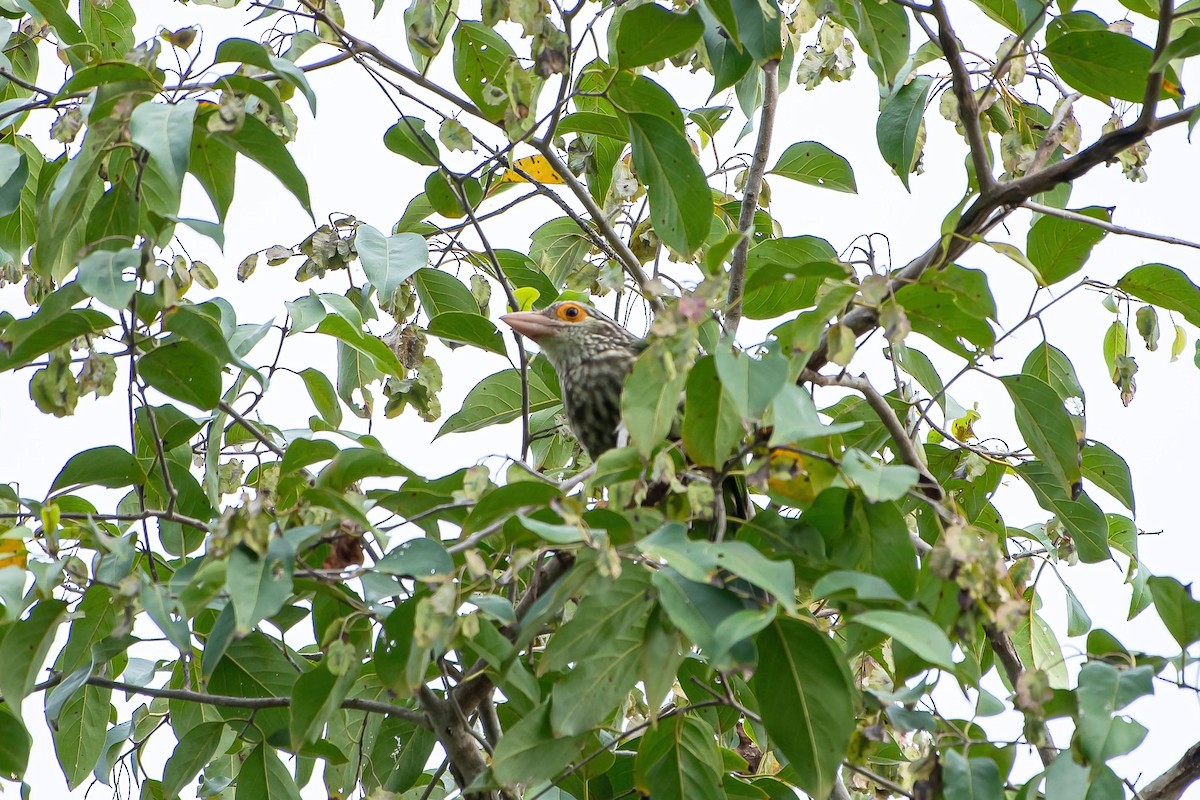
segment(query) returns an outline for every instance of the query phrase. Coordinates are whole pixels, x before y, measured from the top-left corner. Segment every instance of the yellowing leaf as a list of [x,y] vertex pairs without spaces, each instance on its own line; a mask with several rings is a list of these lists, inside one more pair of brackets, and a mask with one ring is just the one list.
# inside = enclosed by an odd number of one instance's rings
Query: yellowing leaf
[[532,182],[543,184],[565,184],[563,177],[552,167],[547,159],[540,154],[519,159],[513,163],[513,168],[506,170],[500,181],[501,183]]
[[15,566],[25,569],[27,562],[27,550],[22,539],[6,539],[0,539],[0,569],[10,566]]
[[981,418],[980,413],[976,410],[967,410],[963,417],[951,421],[950,431],[957,441],[963,442],[968,441],[976,437],[972,427],[974,422]]

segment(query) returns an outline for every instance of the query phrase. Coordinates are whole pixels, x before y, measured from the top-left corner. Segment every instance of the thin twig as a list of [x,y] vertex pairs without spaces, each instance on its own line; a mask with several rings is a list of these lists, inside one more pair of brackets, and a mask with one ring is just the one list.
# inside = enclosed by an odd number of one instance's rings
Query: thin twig
[[1119,235],[1126,235],[1200,250],[1200,243],[1165,235],[1120,226],[1092,217],[1068,210],[1053,207],[1031,201],[1025,201],[1022,206],[1034,212],[1086,224]]
[[774,122],[778,99],[778,60],[772,60],[763,65],[764,94],[759,123],[759,133],[754,153],[748,172],[739,216],[738,231],[742,237],[735,248],[730,267],[725,319],[725,328],[729,336],[735,336],[742,317],[742,306],[745,283],[745,274],[754,222],[773,135]]
[[[86,684],[144,696],[190,702],[219,707],[248,709],[252,710],[289,707],[294,700],[290,697],[246,697],[211,694],[181,689],[163,689],[147,687],[112,680],[96,676],[87,678]],[[429,728],[429,721],[423,712],[389,703],[358,698],[347,698],[341,704],[341,708],[398,717],[424,728]],[[44,691],[61,683],[65,676],[56,675],[34,687],[34,691]]]

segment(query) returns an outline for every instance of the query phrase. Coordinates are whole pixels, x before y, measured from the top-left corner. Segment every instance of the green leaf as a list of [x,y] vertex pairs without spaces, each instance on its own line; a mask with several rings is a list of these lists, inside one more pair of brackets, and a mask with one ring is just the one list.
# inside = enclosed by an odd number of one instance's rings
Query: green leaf
[[1015,375],[1000,378],[1014,405],[1016,424],[1030,450],[1054,475],[1065,494],[1073,496],[1077,492],[1081,477],[1080,452],[1074,425],[1058,394],[1043,381],[1030,375]]
[[1045,672],[1051,688],[1058,689],[1066,689],[1068,682],[1068,674],[1062,651],[1052,628],[1035,612],[1029,607],[1017,628],[1011,632],[1011,636],[1014,646],[1025,668],[1041,670]]
[[398,377],[404,377],[408,372],[400,363],[395,353],[377,337],[355,326],[343,317],[336,315],[328,315],[316,326],[316,332],[332,336],[352,349],[366,357],[377,368],[386,374]]
[[29,161],[20,150],[12,145],[5,144],[0,146],[0,217],[6,216],[17,210],[21,203],[22,195],[30,174]]
[[342,410],[339,404],[334,387],[324,373],[311,367],[303,370],[299,373],[318,413],[323,421],[333,428],[340,427],[342,420]]
[[245,636],[263,619],[275,615],[292,594],[292,573],[295,556],[294,548],[284,539],[272,539],[266,553],[261,556],[246,546],[235,547],[229,554],[226,583],[230,601],[234,609],[237,635]]
[[750,683],[758,702],[764,725],[773,742],[787,758],[798,786],[812,797],[828,798],[855,728],[853,684],[847,669],[845,656],[828,637],[802,621],[780,617],[758,635],[759,662]]
[[252,115],[246,115],[241,128],[232,133],[212,134],[212,138],[233,149],[257,163],[277,178],[293,195],[300,203],[304,210],[312,217],[311,202],[307,180],[284,145],[265,123]]
[[292,702],[290,706],[291,717],[289,727],[290,741],[293,748],[299,749],[316,741],[333,715],[339,711],[342,703],[358,675],[357,665],[340,674],[332,674],[329,664],[323,662],[314,669],[299,676],[296,680]]
[[998,766],[993,759],[986,757],[966,758],[955,749],[947,748],[942,752],[942,776],[946,800],[1000,800],[1004,798],[1003,784]]
[[214,63],[246,63],[277,75],[300,91],[305,96],[312,114],[316,115],[316,96],[309,83],[305,73],[290,60],[275,55],[261,43],[245,39],[232,38],[223,40],[217,48]]
[[811,592],[813,598],[838,600],[845,596],[862,601],[872,601],[903,602],[901,598],[887,581],[875,575],[854,571],[836,570],[826,573],[813,584]]
[[242,764],[238,776],[234,800],[301,800],[301,796],[291,775],[274,750],[263,741],[249,753]]
[[614,66],[624,69],[631,69],[660,61],[688,50],[700,39],[705,26],[694,8],[682,14],[673,12],[653,3],[634,8],[620,16],[612,54]]
[[66,4],[61,0],[29,0],[29,4],[54,30],[63,43],[71,47],[85,42],[85,36],[79,25],[70,16],[66,9]]
[[909,190],[909,176],[915,169],[920,152],[917,142],[929,93],[934,79],[928,76],[917,76],[885,101],[877,122],[876,133],[879,150],[885,161],[897,174],[905,188]]
[[872,610],[857,614],[852,617],[852,622],[869,627],[891,637],[905,646],[915,654],[929,663],[947,670],[954,670],[955,666],[952,657],[952,645],[945,633],[936,625],[927,618],[906,612],[885,610]]
[[138,372],[148,384],[162,393],[200,409],[208,410],[215,407],[221,399],[221,379],[220,364],[209,352],[188,341],[176,341],[159,347],[142,357],[138,362]]
[[742,416],[738,411],[731,393],[727,391],[718,375],[713,357],[705,356],[698,361],[687,377],[685,408],[682,427],[683,440],[689,456],[696,464],[720,469],[745,434],[742,424]]
[[331,463],[322,470],[316,481],[317,487],[340,493],[344,492],[354,484],[366,477],[413,477],[414,473],[385,452],[371,447],[347,448],[339,452]]
[[429,247],[424,238],[414,233],[404,233],[386,236],[370,225],[361,222],[356,229],[355,248],[368,278],[376,289],[381,302],[390,300],[400,284],[429,263]]
[[[1110,98],[1139,103],[1144,99],[1153,53],[1151,48],[1130,36],[1106,30],[1069,32],[1053,39],[1042,51],[1061,78],[1081,93],[1108,103]],[[1169,69],[1160,98],[1180,97],[1178,77]]]
[[614,115],[596,112],[579,112],[563,116],[556,130],[559,134],[580,133],[604,136],[622,141],[626,141],[628,137],[627,127]]
[[432,136],[425,129],[425,121],[417,117],[401,116],[398,122],[390,127],[384,134],[383,141],[387,149],[423,166],[438,167],[441,162],[439,148]]
[[553,778],[576,757],[586,740],[585,736],[561,737],[555,735],[550,724],[550,701],[545,701],[521,718],[506,731],[497,746],[493,755],[493,769],[496,780],[506,785],[522,784],[533,785]]
[[841,462],[841,470],[863,493],[869,501],[876,502],[900,500],[920,481],[920,474],[917,469],[905,464],[881,464],[861,451],[853,448],[846,451]]
[[535,230],[531,235],[530,258],[549,279],[554,294],[558,294],[558,289],[563,285],[569,275],[573,274],[593,245],[571,218],[562,217],[548,221]]
[[[1106,231],[1099,227],[1055,216],[1043,215],[1033,223],[1028,235],[1027,244],[1028,259],[1036,266],[1047,285],[1052,285],[1073,275],[1082,268],[1090,255],[1092,248],[1105,237]],[[1105,222],[1111,222],[1112,208],[1088,207],[1073,212]]]
[[1082,405],[1085,398],[1084,390],[1068,357],[1061,351],[1047,343],[1043,342],[1034,348],[1024,360],[1021,371],[1025,374],[1030,375],[1049,385],[1064,403],[1078,402]]
[[847,27],[853,31],[856,39],[868,58],[868,64],[877,77],[881,86],[889,88],[893,86],[900,71],[909,61],[910,32],[907,14],[901,5],[890,3],[880,3],[873,0],[839,0],[837,4],[838,10]]
[[192,136],[188,170],[196,178],[207,194],[220,221],[224,221],[233,199],[236,168],[236,153],[234,148],[224,141],[211,135],[199,125],[208,115],[217,111],[202,112],[198,115],[197,124]]
[[771,593],[784,607],[794,612],[796,607],[794,569],[790,561],[771,561],[748,543],[735,541],[713,542],[688,538],[686,527],[679,523],[668,523],[637,543],[639,550],[648,556],[664,561],[686,578],[697,583],[712,583],[724,570]]
[[[468,394],[461,409],[450,417],[438,431],[437,437],[450,433],[475,431],[492,425],[501,424],[517,419],[521,414],[521,375],[516,369],[508,369],[484,378]],[[556,390],[549,387],[535,371],[528,371],[530,413],[556,407],[561,403]]]
[[1082,475],[1096,485],[1118,500],[1133,513],[1136,509],[1131,474],[1127,463],[1122,457],[1106,445],[1090,439],[1084,446],[1082,452]]
[[432,267],[418,269],[411,277],[423,310],[431,319],[443,313],[454,311],[478,314],[479,308],[468,288],[454,275]]
[[1092,629],[1092,621],[1085,608],[1071,588],[1064,583],[1064,589],[1066,593],[1067,607],[1067,637],[1073,637],[1085,635]]
[[1037,32],[1045,18],[1046,7],[1038,0],[972,0],[986,15],[1006,28],[1011,32],[1027,39],[1033,36]]
[[1191,324],[1200,326],[1200,287],[1193,283],[1183,271],[1163,264],[1148,264],[1133,268],[1116,283],[1117,287],[1144,301],[1165,309],[1180,313]]
[[453,560],[443,545],[433,540],[425,538],[416,538],[402,543],[384,555],[375,566],[376,570],[385,574],[424,579],[439,575],[449,575],[453,569]]
[[452,36],[454,77],[459,87],[490,121],[496,122],[502,119],[510,101],[505,93],[495,96],[492,91],[505,86],[505,80],[510,64],[517,59],[515,53],[505,38],[480,22],[461,21]]
[[1108,524],[1101,509],[1085,494],[1081,494],[1074,501],[1063,489],[1054,471],[1040,461],[1027,461],[1014,468],[1031,488],[1040,506],[1056,515],[1070,533],[1081,560],[1087,563],[1096,563],[1110,559],[1108,540]]
[[530,507],[541,508],[548,507],[554,502],[561,499],[562,493],[555,484],[538,481],[518,481],[494,489],[485,494],[475,505],[462,525],[462,532],[464,536],[483,529],[490,525],[510,517],[518,509]]
[[641,180],[647,184],[652,222],[656,233],[676,253],[689,256],[704,243],[710,230],[713,210],[712,195],[704,174],[686,138],[671,124],[657,115],[631,112],[628,118],[634,165]]
[[[396,606],[384,620],[381,633],[375,647],[373,661],[377,676],[382,683],[400,696],[407,697],[412,695],[416,687],[421,681],[429,650],[419,646],[414,637],[414,628],[418,603],[417,599],[413,598]],[[419,666],[421,675],[412,675]]]
[[504,356],[506,353],[503,338],[493,322],[476,312],[456,311],[447,311],[431,318],[427,327],[428,334],[449,341],[474,345],[484,350]]
[[576,665],[553,682],[550,721],[556,736],[573,736],[586,732],[610,715],[633,687],[639,676],[643,635],[647,619],[654,603],[647,569],[632,566],[622,570],[620,577],[591,583],[574,616],[550,640],[539,668],[542,673],[552,670],[562,670],[572,661]]
[[[1152,70],[1161,70],[1175,60],[1188,58],[1200,54],[1200,28],[1193,25],[1185,29],[1176,37],[1168,45],[1152,66]],[[1157,6],[1155,6],[1155,14],[1157,14]]]
[[188,169],[194,118],[198,105],[196,101],[187,100],[176,104],[167,104],[150,102],[142,103],[135,108],[130,119],[130,136],[133,142],[147,151],[151,162],[156,166],[159,174],[165,181],[172,197],[177,199],[182,189],[183,178]]
[[223,721],[201,722],[183,734],[166,764],[162,780],[164,796],[174,797],[199,774],[215,754],[225,728]]
[[634,768],[634,783],[643,796],[669,800],[674,798],[692,800],[725,800],[726,794],[722,788],[722,760],[713,729],[701,719],[686,715],[676,715],[660,722],[641,736]]
[[1096,661],[1084,664],[1080,671],[1076,693],[1078,704],[1078,722],[1077,737],[1078,747],[1089,764],[1099,766],[1109,759],[1129,752],[1141,744],[1148,730],[1135,721],[1112,714],[1138,697],[1152,693],[1153,668],[1146,666],[1124,671],[1104,662]]
[[921,387],[925,389],[929,396],[934,398],[944,413],[946,409],[946,394],[943,382],[932,362],[926,354],[919,350],[901,343],[892,346],[891,352],[896,364],[906,373],[914,378]]
[[622,417],[628,430],[631,442],[644,457],[667,438],[674,422],[680,394],[684,389],[688,373],[676,363],[670,342],[656,339],[636,360],[621,397]]
[[782,16],[777,0],[730,0],[737,23],[737,40],[759,65],[771,59],[779,59],[783,55],[781,30]]
[[26,769],[32,745],[32,738],[26,729],[20,717],[16,716],[5,706],[0,706],[0,776],[8,780],[15,781],[20,780]]
[[822,144],[815,142],[799,142],[791,145],[786,149],[770,172],[799,182],[843,192],[858,193],[852,168],[847,160]]
[[86,450],[71,457],[58,474],[51,485],[51,493],[70,486],[97,485],[112,488],[139,485],[146,480],[146,474],[141,465],[130,453],[118,446],[112,445]]
[[747,609],[744,598],[728,589],[688,580],[671,567],[658,569],[652,576],[652,582],[658,590],[660,603],[673,624],[700,649],[708,663],[719,670],[749,665],[756,655],[749,638],[771,623],[776,615],[773,607],[763,610]]
[[1200,639],[1200,603],[1191,596],[1190,586],[1186,587],[1174,578],[1165,576],[1155,576],[1148,579],[1147,584],[1154,599],[1155,608],[1165,627],[1181,648],[1185,649]]
[[8,631],[0,645],[0,692],[7,707],[20,719],[22,700],[31,693],[48,654],[66,610],[66,603],[59,600],[42,600],[36,604],[26,618],[18,621]]
[[[714,82],[710,98],[738,83],[748,72],[754,63],[754,59],[748,51],[741,47],[736,39],[736,24],[730,0],[708,0],[699,6],[701,16],[705,23],[703,38],[705,50],[711,65]],[[734,20],[733,25],[718,18],[711,9],[720,9],[722,16]]]
[[89,685],[76,692],[67,700],[58,716],[57,725],[52,734],[57,757],[69,787],[74,790],[90,777],[105,748],[105,730],[109,719],[111,690]]

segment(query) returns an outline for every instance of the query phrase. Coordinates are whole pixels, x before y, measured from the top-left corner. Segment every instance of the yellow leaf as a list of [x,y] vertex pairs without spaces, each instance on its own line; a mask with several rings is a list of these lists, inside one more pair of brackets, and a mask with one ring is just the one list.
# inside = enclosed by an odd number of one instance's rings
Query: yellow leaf
[[542,154],[523,158],[514,162],[513,169],[507,169],[501,179],[501,183],[528,182],[535,182],[541,184],[565,184],[563,177],[552,167],[547,159]]
[[27,558],[27,551],[23,539],[0,539],[0,568],[11,566],[16,566],[23,569],[26,568]]

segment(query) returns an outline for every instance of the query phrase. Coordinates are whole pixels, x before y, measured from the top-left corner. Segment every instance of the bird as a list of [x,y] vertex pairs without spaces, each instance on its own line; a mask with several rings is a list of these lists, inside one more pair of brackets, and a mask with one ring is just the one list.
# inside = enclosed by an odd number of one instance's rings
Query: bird
[[559,301],[539,311],[514,312],[501,316],[501,320],[518,333],[536,343],[550,362],[559,377],[565,414],[572,431],[592,460],[616,446],[621,418],[620,400],[624,384],[638,356],[647,344],[619,324],[590,305],[572,301]]

